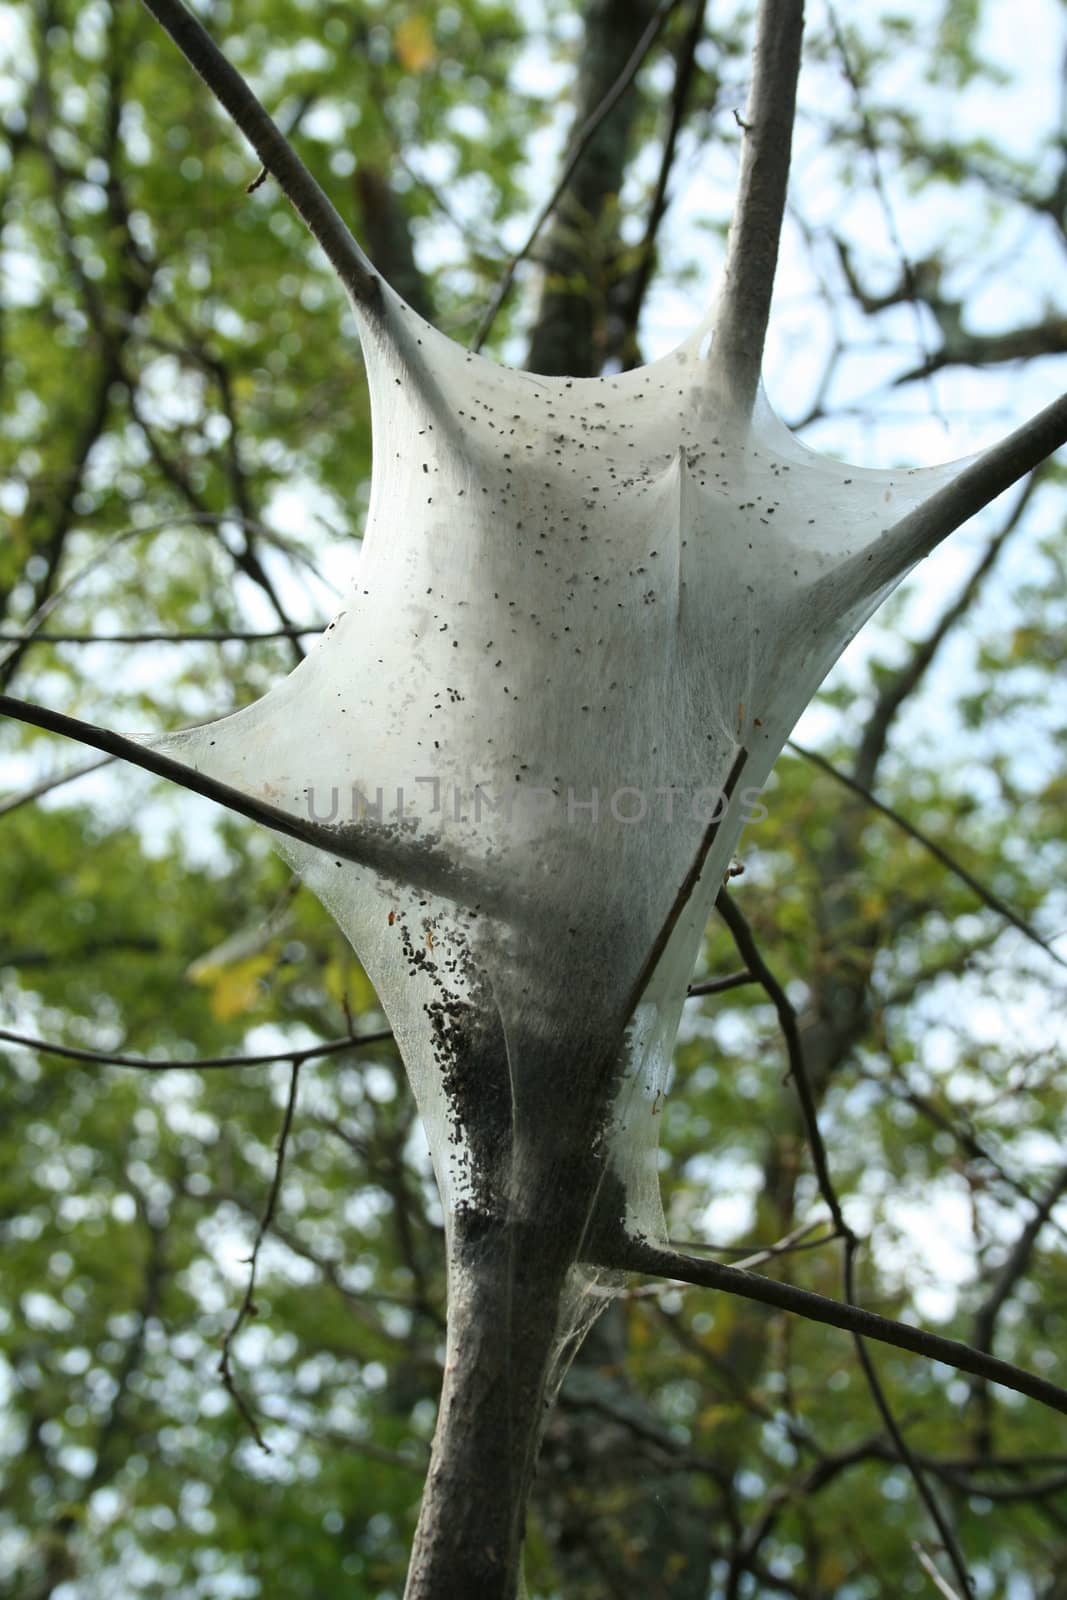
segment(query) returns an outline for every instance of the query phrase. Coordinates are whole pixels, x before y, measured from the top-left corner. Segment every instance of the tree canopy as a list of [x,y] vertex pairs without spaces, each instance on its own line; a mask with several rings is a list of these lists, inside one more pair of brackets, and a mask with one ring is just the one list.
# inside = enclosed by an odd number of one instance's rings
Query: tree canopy
[[[445,1332],[441,1212],[409,1090],[371,984],[321,907],[251,828],[155,781],[5,722],[0,968],[4,1065],[0,1217],[7,1268],[0,1315],[2,1593],[32,1597],[400,1595],[434,1422]],[[1063,705],[1055,693],[1064,620],[1062,468],[1043,465],[924,565],[837,670],[769,783],[695,977],[662,1116],[661,1176],[671,1238],[840,1299],[843,1268],[791,1078],[801,1051],[844,1216],[862,1240],[853,1287],[862,1304],[1062,1380],[1067,1169],[1062,1145]],[[328,620],[353,569],[369,486],[369,414],[359,342],[332,269],[148,14],[131,4],[32,0],[1,12],[8,55],[2,167],[0,687],[112,728],[179,728],[253,701],[288,671]],[[616,373],[669,348],[697,321],[722,256],[744,123],[752,8],[607,0],[513,7],[219,3],[198,8],[397,290],[456,339],[542,373]],[[542,1447],[526,1552],[531,1596],[871,1596],[954,1592],[946,1529],[983,1596],[1055,1600],[1064,1581],[1067,1450],[1062,1421],[1033,1402],[903,1351],[869,1347],[874,1395],[846,1334],[722,1292],[630,1279],[573,1364]],[[808,443],[871,466],[934,461],[986,444],[1061,387],[1067,323],[1052,290],[1067,238],[1061,8],[1013,5],[810,8],[788,216],[765,374],[772,403]]]

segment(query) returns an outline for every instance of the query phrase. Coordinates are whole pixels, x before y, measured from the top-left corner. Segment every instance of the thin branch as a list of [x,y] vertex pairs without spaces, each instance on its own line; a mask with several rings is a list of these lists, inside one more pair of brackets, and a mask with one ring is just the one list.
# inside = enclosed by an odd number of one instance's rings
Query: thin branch
[[477,886],[463,868],[437,851],[392,837],[386,829],[376,831],[366,824],[328,825],[291,813],[226,784],[136,741],[73,717],[6,695],[0,695],[0,714],[82,742],[198,794],[276,832],[332,855],[339,865],[342,859],[364,866],[392,880],[454,897],[468,889],[474,894]]
[[656,260],[656,238],[668,205],[667,190],[676,155],[677,145],[695,76],[697,48],[703,35],[707,0],[694,0],[692,16],[677,58],[669,121],[663,145],[659,170],[639,251],[639,263],[627,285],[626,300],[619,313],[627,330],[628,351],[624,365],[629,366],[637,359],[637,326]]
[[[222,464],[232,500],[238,511],[244,547],[234,555],[239,567],[265,592],[281,627],[292,628],[292,621],[255,546],[252,529],[259,520],[254,509],[251,490],[243,458],[241,426],[235,392],[227,363],[206,345],[200,333],[181,313],[173,302],[168,309],[170,318],[176,323],[185,343],[183,357],[191,360],[213,383],[217,391],[222,414],[229,425],[222,447]],[[297,665],[305,657],[298,633],[294,630],[287,635]],[[132,381],[127,377],[127,386],[130,390],[133,410]]]
[[874,782],[878,764],[885,750],[892,722],[909,696],[917,689],[946,639],[955,627],[969,612],[1009,538],[1017,528],[1042,479],[1039,469],[1029,476],[1002,526],[989,541],[983,554],[954,600],[946,607],[925,639],[915,644],[907,661],[880,690],[863,731],[853,768],[853,779],[870,789]]
[[[257,642],[315,635],[324,632],[324,625],[320,623],[305,626],[291,625],[265,630],[225,630],[174,632],[155,631],[78,634],[38,632],[27,642],[72,645],[113,644],[124,645],[138,645],[148,643],[184,644],[193,643]],[[22,641],[22,633],[0,631],[0,643]]]
[[[916,271],[905,250],[884,178],[879,140],[864,101],[862,86],[834,6],[827,0],[827,13],[831,31],[845,77],[851,89],[863,144],[869,160],[872,186],[882,209],[890,242],[896,252],[901,274],[901,285],[904,297],[912,307],[916,327],[917,345],[923,357],[923,365],[928,367],[931,360],[922,313],[923,300],[919,290]],[[927,373],[931,410],[944,423],[938,405],[932,370]]]
[[[739,1257],[732,1264],[739,1269],[749,1269],[782,1255],[802,1253],[821,1248],[838,1236],[832,1232],[815,1239],[808,1237],[824,1220],[817,1218],[797,1227],[774,1243],[764,1246],[752,1244],[728,1246],[670,1236],[667,1241],[672,1249],[683,1251],[705,1251],[712,1255],[722,1255]],[[641,1290],[629,1291],[631,1297],[640,1294]]]
[[121,530],[108,539],[102,551],[95,552],[91,559],[82,564],[60,587],[51,590],[12,637],[4,635],[14,647],[0,657],[0,667],[11,671],[26,647],[37,635],[42,624],[61,602],[84,579],[99,568],[120,545],[136,537],[141,533],[152,533],[163,530],[172,525],[168,522],[159,522],[142,528],[130,527]]
[[808,1075],[796,1012],[784,989],[768,966],[759,949],[751,927],[740,908],[723,887],[716,899],[716,908],[724,920],[749,971],[762,986],[775,1007],[789,1062],[789,1073],[797,1093],[820,1193],[831,1214],[838,1236],[850,1241],[853,1236],[844,1218],[829,1168],[825,1146],[819,1126],[816,1106]]
[[233,1375],[230,1356],[232,1343],[248,1317],[257,1315],[258,1309],[254,1300],[256,1274],[260,1249],[273,1219],[281,1186],[286,1150],[296,1107],[300,1067],[300,1061],[293,1060],[291,1069],[289,1091],[276,1149],[275,1167],[265,1209],[256,1233],[251,1254],[248,1259],[249,1275],[244,1295],[235,1319],[223,1339],[218,1369],[224,1387],[231,1396],[260,1448],[267,1454],[272,1453],[262,1436],[250,1406],[239,1390]]
[[[935,1587],[944,1600],[962,1600],[961,1596],[948,1584],[938,1571],[934,1563],[922,1545],[917,1541],[912,1541],[912,1547],[923,1569],[930,1578]],[[965,1595],[970,1592],[970,1584],[964,1591]]]
[[[985,1163],[1002,1183],[1029,1204],[1037,1208],[1042,1203],[1024,1182],[1012,1175],[989,1149],[979,1141],[972,1129],[957,1122],[953,1116],[943,1111],[927,1097],[911,1086],[897,1067],[888,1078],[861,1068],[860,1075],[910,1106],[934,1125],[948,1134],[969,1158]],[[1067,1228],[1051,1216],[1047,1219],[1063,1238],[1067,1240]]]
[[941,1458],[927,1458],[927,1464],[946,1472],[980,1473],[999,1472],[1024,1474],[1039,1468],[1067,1467],[1067,1457],[1062,1453],[1028,1452],[1024,1455],[1000,1454],[988,1457],[960,1456]]
[[641,1237],[617,1236],[610,1238],[599,1234],[590,1238],[589,1263],[609,1269],[667,1278],[736,1295],[898,1348],[995,1382],[1067,1416],[1067,1390],[1046,1379],[980,1351],[964,1343],[795,1286],[720,1263],[702,1260],[653,1245]]
[[[742,1573],[755,1573],[754,1558],[784,1513],[797,1505],[807,1505],[813,1496],[835,1481],[845,1471],[864,1461],[885,1458],[886,1448],[880,1438],[864,1441],[835,1454],[825,1454],[810,1436],[793,1429],[789,1434],[795,1447],[803,1446],[816,1452],[816,1461],[789,1483],[781,1482],[768,1494],[762,1514],[733,1551],[723,1591],[724,1600],[736,1600]],[[774,1413],[757,1409],[755,1414],[765,1416],[768,1420],[781,1421]]]
[[[32,605],[39,616],[56,584],[75,524],[75,506],[92,454],[108,426],[112,388],[120,376],[121,356],[128,337],[124,332],[113,338],[103,313],[99,291],[84,271],[67,205],[68,190],[76,175],[63,173],[51,149],[48,131],[55,123],[55,104],[49,69],[52,53],[48,41],[50,12],[48,5],[35,7],[34,52],[37,58],[37,79],[32,96],[43,116],[44,127],[41,148],[52,178],[51,188],[59,234],[70,278],[77,285],[93,336],[89,342],[97,351],[86,401],[66,465],[54,462],[52,475],[30,499],[25,516],[28,526],[39,525],[31,540],[35,554],[45,565],[32,584]],[[128,310],[135,315],[150,293],[153,278],[131,237],[115,159],[119,138],[121,79],[125,66],[121,52],[111,51],[108,60],[103,142],[95,153],[109,173],[106,191],[117,256],[126,260],[119,272],[119,287]],[[0,659],[0,687],[7,688],[20,663],[24,647],[16,642]],[[128,271],[135,261],[139,269],[135,280]]]
[[837,1237],[836,1233],[826,1234],[814,1240],[807,1239],[807,1235],[822,1224],[818,1219],[798,1226],[776,1243],[747,1255],[731,1264],[738,1270],[750,1270],[780,1256],[823,1247]]
[[49,592],[32,614],[13,636],[5,634],[4,638],[16,647],[0,658],[0,667],[8,668],[27,645],[43,637],[40,630],[44,622],[84,579],[98,572],[102,563],[121,545],[142,536],[151,536],[183,526],[206,528],[217,533],[220,525],[230,522],[242,525],[246,533],[254,532],[274,545],[291,558],[303,558],[288,546],[287,542],[260,523],[246,519],[238,512],[218,513],[196,510],[189,512],[177,512],[172,516],[142,525],[125,527],[108,538],[103,547],[73,572],[61,586]]
[[470,347],[475,353],[481,350],[509,291],[519,264],[527,257],[546,222],[558,205],[590,142],[632,83],[678,0],[662,0],[617,79],[592,113],[576,132],[556,186],[538,213],[523,244],[507,261],[480,322]]
[[745,969],[720,977],[700,981],[689,986],[687,992],[687,998],[693,998],[713,995],[751,984],[758,981],[754,975]]
[[[155,425],[150,423],[141,405],[137,379],[125,369],[121,377],[126,391],[130,414],[141,433],[155,463],[164,477],[200,518],[209,514],[208,503],[203,493],[196,487],[187,465],[178,454],[169,454]],[[249,530],[257,524],[251,515],[246,495],[239,500],[235,500],[235,511],[230,520],[242,530],[242,544],[234,549],[222,535],[221,526],[216,536],[220,547],[234,563],[266,596],[281,626],[289,627],[290,621],[269,574],[263,566]],[[291,637],[297,662],[303,658],[303,652],[295,636]],[[233,437],[234,423],[231,419],[229,439]]]
[[628,1024],[638,1005],[702,876],[707,860],[728,811],[749,754],[744,747],[738,746],[734,760],[722,790],[722,805],[706,829],[694,858],[677,892],[657,936],[652,945],[624,1004],[623,1028]]
[[[300,129],[301,125],[319,97],[316,92],[308,90],[302,94],[283,131],[285,139],[291,142]],[[246,194],[252,194],[265,183],[269,175],[264,167],[260,170],[246,186],[245,190]],[[351,50],[356,42],[353,36],[350,32],[346,47]]]
[[264,170],[272,175],[334,267],[353,300],[367,313],[380,309],[382,282],[327,196],[260,103],[243,77],[229,62],[196,17],[178,0],[142,0],[256,151]]
[[[199,772],[179,761],[159,753],[124,736],[41,706],[6,695],[0,695],[0,714],[89,745],[210,799],[240,814],[297,840],[324,848],[335,848],[329,843],[330,831],[308,819],[307,822]],[[344,854],[337,839],[335,853]]]
[[286,1048],[267,1053],[181,1059],[160,1059],[105,1052],[54,1043],[0,1027],[0,1039],[35,1052],[81,1063],[129,1068],[153,1072],[223,1069],[272,1065],[284,1060],[297,1064],[310,1060],[338,1054],[348,1050],[386,1042],[393,1039],[392,1030],[384,1029],[361,1035],[351,1035],[296,1050]]
[[[830,1171],[808,1073],[795,1008],[763,958],[748,921],[724,888],[715,902],[749,970],[757,977],[775,1007],[787,1048],[791,1075],[797,1092],[821,1196],[831,1213],[836,1233],[844,1242],[844,1290],[846,1304],[855,1305],[854,1258],[858,1241],[845,1221]],[[895,1419],[862,1336],[856,1332],[854,1340],[860,1365],[873,1399],[887,1431],[941,1537],[957,1577],[963,1579],[965,1593],[971,1592],[966,1568],[943,1513],[905,1439]],[[748,1266],[748,1262],[739,1262],[737,1268]]]
[[984,905],[995,912],[1060,965],[1067,968],[1067,959],[1061,957],[1045,939],[991,889],[980,881],[928,834],[880,799],[855,779],[844,773],[818,752],[789,739],[788,747],[863,799],[926,850],[974,893]]
[[26,804],[34,801],[79,778],[112,764],[114,757],[104,756],[87,760],[50,777],[39,780],[27,788],[15,792],[0,800],[0,817],[8,815]]
[[0,968],[7,967],[20,970],[54,970],[65,966],[79,968],[101,957],[123,952],[134,954],[158,954],[165,948],[161,937],[120,934],[91,940],[83,945],[57,950],[49,950],[38,947],[20,948],[0,948]]
[[744,137],[737,197],[728,240],[723,286],[718,306],[710,363],[712,374],[736,414],[748,420],[758,391],[785,205],[803,33],[803,0],[760,0],[753,58],[753,77],[743,126]]
[[1067,443],[1067,395],[1062,395],[1021,426],[977,456],[949,482],[885,532],[875,544],[835,569],[831,583],[839,605],[868,598],[893,583],[930,553],[954,531]]
[[[857,1356],[868,1387],[884,1426],[901,1461],[911,1477],[919,1496],[938,1532],[952,1568],[965,1596],[973,1593],[973,1586],[964,1558],[939,1502],[927,1481],[921,1465],[908,1444],[895,1418],[864,1339],[857,1333],[853,1338]],[[857,1242],[853,1236],[845,1239],[843,1276],[845,1301],[851,1305],[856,1305],[854,1265]]]
[[[338,1429],[311,1430],[302,1428],[297,1430],[302,1437],[314,1443],[330,1445],[348,1454],[354,1454],[383,1465],[395,1467],[418,1476],[421,1480],[425,1475],[429,1451],[424,1447],[424,1458],[420,1460],[379,1446]],[[286,1427],[291,1429],[295,1426],[292,1418],[287,1418]]]
[[992,1349],[997,1319],[1004,1304],[1028,1270],[1039,1235],[1049,1218],[1053,1209],[1067,1189],[1067,1165],[1063,1165],[1054,1175],[1043,1195],[1033,1198],[1036,1209],[1021,1229],[989,1293],[975,1315],[974,1332],[976,1346],[988,1352]]
[[[962,1475],[949,1464],[932,1461],[926,1463],[927,1469],[935,1472],[954,1488],[969,1494],[979,1495],[997,1504],[1032,1503],[1044,1498],[1061,1495],[1067,1487],[1067,1473],[1058,1473],[1040,1480],[1031,1480],[1007,1487],[1000,1487],[983,1482],[977,1483],[972,1479]],[[997,1464],[993,1461],[992,1469],[997,1470]]]

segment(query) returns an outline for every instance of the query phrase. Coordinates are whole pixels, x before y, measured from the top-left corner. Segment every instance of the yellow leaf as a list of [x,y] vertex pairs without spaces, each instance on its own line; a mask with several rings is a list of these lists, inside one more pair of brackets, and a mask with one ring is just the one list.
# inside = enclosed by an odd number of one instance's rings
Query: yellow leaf
[[394,44],[398,60],[405,70],[415,73],[422,72],[433,63],[436,53],[430,24],[424,15],[414,14],[404,19],[397,27],[394,34]]
[[819,1560],[817,1578],[820,1586],[824,1586],[828,1589],[837,1587],[848,1577],[848,1568],[838,1555],[829,1552]]
[[258,980],[274,966],[274,957],[269,953],[261,953],[243,961],[224,966],[215,966],[200,973],[194,981],[210,988],[209,1005],[215,1020],[227,1021],[251,1009],[260,1000],[262,991]]
[[377,1006],[377,998],[372,985],[361,965],[350,956],[346,954],[330,959],[323,971],[323,986],[331,998],[339,1005],[347,1003],[355,1017]]

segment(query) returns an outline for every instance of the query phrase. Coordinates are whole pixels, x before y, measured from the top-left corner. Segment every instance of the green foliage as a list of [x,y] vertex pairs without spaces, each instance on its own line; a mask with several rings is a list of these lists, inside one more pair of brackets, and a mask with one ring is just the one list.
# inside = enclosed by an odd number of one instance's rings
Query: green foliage
[[[218,1371],[272,1179],[289,1076],[286,1051],[384,1026],[367,979],[318,905],[246,826],[113,768],[0,815],[0,1027],[62,1044],[179,1064],[160,1073],[61,1059],[1,1041],[0,1220],[6,1279],[0,1302],[0,1593],[15,1599],[400,1596],[444,1359],[441,1219],[412,1102],[391,1044],[354,1048],[304,1064],[276,1211],[258,1261],[254,1308],[232,1344],[234,1379],[271,1453],[260,1450]],[[248,151],[139,6],[37,0],[14,13],[4,100],[3,239],[0,617],[10,635],[55,597],[45,633],[207,634],[322,625],[349,576],[367,498],[369,417],[360,356],[340,289],[271,183],[258,186]],[[867,1305],[971,1339],[1026,1221],[1062,1169],[1061,972],[923,848],[803,759],[780,762],[732,889],[799,1014],[832,1169],[864,1249],[859,1292]],[[931,1592],[911,1542],[934,1546],[844,1337],[729,1298],[665,1287],[628,1293],[604,1318],[551,1423],[528,1543],[532,1596],[811,1594],[849,1600]],[[380,227],[388,277],[409,272],[444,327],[467,338],[547,179],[582,38],[574,7],[224,0],[200,10],[346,215]],[[927,340],[945,328],[944,283],[959,284],[965,318],[990,293],[1023,325],[1034,272],[1018,242],[1063,229],[1061,132],[1036,116],[1026,138],[946,138],[938,107],[1008,81],[982,40],[995,5],[945,3],[931,20],[904,10],[844,19],[864,123],[833,36],[815,18],[799,128],[795,218],[803,328],[784,297],[783,413],[802,409],[803,372],[840,340],[843,405],[922,361],[904,294],[864,309],[839,275],[844,243],[862,288],[896,279],[895,235],[938,270],[921,279]],[[1064,718],[1055,689],[1065,621],[1062,474],[1049,471],[1003,555],[926,669],[907,681],[913,651],[965,583],[971,557],[923,578],[826,689],[817,714],[821,750],[846,769],[889,696],[903,689],[872,775],[877,792],[1049,938],[1064,927]],[[740,1249],[818,1225],[764,1270],[841,1294],[773,1006],[751,985],[690,1002],[662,1120],[664,1197],[672,1235]],[[1062,1420],[894,1351],[875,1356],[894,1409],[946,1504],[983,1596],[1053,1600],[1064,1559]],[[249,702],[294,665],[291,639],[131,645],[36,641],[0,669],[18,693],[121,727],[180,726]],[[703,294],[727,213],[750,7],[710,16],[671,187],[691,217],[660,229],[657,288],[633,334],[654,345],[662,308],[696,272]],[[580,233],[610,323],[636,265],[687,16],[676,15],[644,74],[624,183]],[[1057,1204],[1009,1288],[993,1328],[996,1353],[1055,1377],[1065,1338],[1067,1212]],[[1016,411],[1016,389],[908,385],[909,406]],[[49,740],[5,726],[11,791],[72,757]],[[537,279],[530,268],[493,331],[498,350],[520,361]],[[741,965],[727,932],[712,926],[700,978]],[[854,434],[819,405],[812,438],[844,455]],[[200,1071],[181,1062],[261,1051],[274,1065]],[[870,129],[876,130],[894,227],[871,194]],[[995,510],[967,545],[976,560],[999,524]],[[908,454],[895,433],[874,454]]]

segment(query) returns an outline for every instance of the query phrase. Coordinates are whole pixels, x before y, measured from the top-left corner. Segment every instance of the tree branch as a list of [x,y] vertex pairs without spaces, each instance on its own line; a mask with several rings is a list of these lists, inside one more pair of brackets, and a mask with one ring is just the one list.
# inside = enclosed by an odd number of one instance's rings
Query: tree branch
[[650,1244],[646,1239],[617,1235],[613,1239],[602,1236],[589,1240],[588,1256],[590,1264],[613,1270],[663,1277],[737,1295],[934,1360],[1007,1387],[1067,1416],[1067,1389],[963,1343],[796,1286],[715,1262],[702,1260]]
[[627,1026],[648,986],[678,924],[696,889],[722,823],[727,814],[749,754],[744,747],[738,746],[733,763],[722,789],[722,806],[706,829],[692,863],[677,891],[667,915],[646,957],[624,1005],[622,1016],[622,1029]]
[[[775,1006],[788,1054],[791,1076],[796,1089],[821,1196],[831,1212],[835,1232],[844,1242],[844,1291],[846,1304],[855,1305],[854,1259],[858,1241],[845,1220],[831,1174],[808,1073],[796,1012],[784,989],[766,963],[745,916],[724,888],[715,902],[734,939],[738,951]],[[856,1331],[854,1341],[860,1366],[875,1404],[900,1459],[912,1477],[918,1493],[938,1531],[957,1577],[963,1579],[965,1593],[971,1592],[965,1564],[941,1508],[896,1421],[862,1336]],[[737,1263],[735,1270],[748,1264]]]
[[160,1059],[105,1052],[54,1043],[0,1027],[0,1039],[35,1052],[81,1063],[116,1066],[154,1072],[221,1069],[272,1065],[284,1060],[295,1064],[341,1053],[346,1050],[389,1041],[394,1037],[390,1029],[384,1029],[361,1035],[353,1035],[296,1050],[286,1049],[268,1053],[185,1059]]
[[377,872],[388,879],[455,898],[467,892],[476,893],[479,886],[463,866],[435,847],[395,836],[398,830],[374,828],[369,823],[328,825],[286,811],[126,737],[84,721],[14,697],[0,694],[0,714],[78,741],[179,785],[282,835],[332,855],[336,861],[347,860]]
[[[1039,1235],[1067,1187],[1067,1164],[1058,1170],[1040,1199],[1035,1199],[1035,1212],[1023,1225],[987,1296],[976,1311],[974,1322],[974,1342],[976,1347],[986,1352],[992,1352],[998,1318],[1006,1302],[1029,1271]],[[978,1404],[978,1422],[975,1431],[975,1446],[978,1451],[988,1454],[992,1448],[993,1407],[987,1385],[981,1380],[972,1387]]]
[[952,480],[886,531],[877,542],[836,568],[831,581],[838,601],[858,602],[885,589],[936,548],[950,534],[1067,443],[1067,393],[965,465]]
[[975,1316],[975,1340],[979,1348],[989,1351],[992,1347],[996,1320],[1005,1302],[1028,1270],[1038,1236],[1047,1221],[1054,1207],[1067,1189],[1067,1164],[1056,1172],[1043,1195],[1035,1201],[1036,1210],[1023,1226],[988,1295]]
[[865,800],[873,808],[885,816],[932,855],[955,876],[976,894],[982,903],[995,912],[1060,965],[1067,968],[1067,960],[1059,955],[1045,939],[991,889],[980,881],[929,835],[876,796],[853,778],[836,767],[819,753],[789,739],[786,746]]
[[[854,1341],[857,1356],[875,1406],[897,1454],[911,1476],[919,1496],[938,1532],[952,1568],[965,1596],[973,1594],[973,1584],[954,1533],[917,1457],[912,1451],[895,1417],[869,1351],[862,1336],[855,1334]],[[852,1235],[845,1238],[843,1275],[845,1300],[851,1305],[856,1305],[854,1270],[857,1242]],[[940,1584],[941,1580],[936,1569],[931,1566],[932,1575]]]
[[[0,667],[6,668],[25,647],[39,637],[42,625],[64,600],[91,574],[97,574],[102,563],[124,544],[144,536],[150,536],[184,526],[200,529],[205,528],[218,536],[220,525],[230,522],[240,523],[247,532],[254,532],[292,559],[303,558],[280,536],[262,524],[244,521],[239,512],[218,513],[195,509],[190,512],[176,512],[173,516],[139,526],[133,525],[121,529],[107,539],[102,548],[78,568],[58,587],[52,588],[26,621],[13,634],[4,633],[2,642],[11,642],[15,648],[0,658]],[[167,465],[161,461],[153,448],[154,441],[146,435],[146,441],[165,474]],[[223,542],[223,547],[231,558],[235,555]]]
[[381,281],[327,196],[236,69],[229,62],[194,15],[178,0],[142,0],[256,151],[264,170],[272,175],[334,267],[353,300],[367,313],[379,309]]
[[321,634],[324,630],[324,623],[303,626],[291,624],[264,630],[208,630],[184,632],[152,630],[137,632],[93,633],[77,633],[37,632],[27,637],[21,632],[0,630],[0,643],[25,641],[26,645],[41,643],[73,645],[138,645],[148,643],[184,644],[195,643],[260,642]]
[[81,720],[11,696],[0,695],[0,714],[75,740],[164,778],[300,842],[317,846],[354,860],[355,856],[329,828],[283,811],[124,736]]
[[676,155],[678,139],[686,113],[696,70],[696,54],[704,29],[707,0],[694,0],[692,16],[677,57],[669,120],[664,140],[659,170],[639,251],[638,265],[627,282],[625,300],[619,312],[624,328],[623,365],[627,369],[639,363],[637,336],[638,322],[656,262],[656,237],[668,205],[667,190]]
[[715,321],[715,332],[710,359],[710,374],[737,415],[748,420],[758,388],[785,205],[803,32],[803,0],[760,0],[753,60],[753,78],[743,126],[744,136],[737,199],[729,234],[723,284]]
[[973,1593],[973,1585],[968,1576],[962,1596],[945,1581],[929,1555],[918,1541],[912,1541],[912,1548],[921,1565],[944,1600],[962,1600],[967,1595]]
[[264,1212],[256,1232],[251,1253],[248,1259],[249,1275],[243,1298],[233,1322],[222,1340],[218,1370],[223,1386],[230,1395],[260,1448],[267,1454],[273,1453],[263,1438],[250,1405],[237,1386],[231,1366],[231,1346],[247,1318],[256,1315],[258,1310],[254,1300],[256,1275],[260,1250],[273,1219],[280,1191],[286,1151],[295,1113],[301,1062],[292,1060],[289,1091],[277,1144],[275,1167]]
[[557,184],[537,215],[523,244],[507,261],[472,341],[471,348],[475,353],[481,350],[514,279],[516,269],[529,253],[548,219],[559,204],[593,139],[632,83],[678,0],[661,0],[656,10],[616,79],[575,132]]
[[754,975],[746,970],[739,971],[719,977],[699,981],[688,986],[687,998],[711,996],[753,983],[758,981]]
[[980,593],[985,579],[993,568],[1008,539],[1018,526],[1041,480],[1040,470],[1036,470],[1026,481],[1002,526],[990,540],[983,555],[957,596],[947,607],[925,639],[915,644],[906,663],[878,693],[862,734],[853,767],[853,778],[869,790],[873,785],[878,764],[885,750],[891,724],[906,700],[919,686],[945,640],[959,621],[966,616]]
[[738,952],[752,976],[758,981],[775,1007],[789,1062],[789,1070],[798,1098],[820,1193],[831,1214],[837,1235],[849,1242],[853,1235],[845,1220],[829,1169],[827,1154],[818,1121],[818,1115],[807,1069],[796,1011],[781,984],[769,968],[759,949],[751,927],[740,908],[723,887],[716,898],[716,908],[730,931]]
[[28,787],[5,796],[0,801],[0,817],[10,814],[24,805],[32,802],[79,778],[87,775],[111,764],[113,757],[107,756],[90,759],[49,777],[41,779]]
[[[923,356],[923,367],[932,378],[933,369],[930,365],[930,354],[927,345],[917,273],[905,250],[883,174],[879,140],[865,102],[861,80],[833,4],[827,0],[827,11],[830,28],[846,79],[851,89],[862,141],[868,156],[873,187],[884,215],[888,237],[897,255],[900,268],[901,298],[907,300],[913,311],[916,330],[916,342]],[[931,381],[929,390],[932,413],[939,415],[935,387]],[[848,255],[839,244],[843,265]]]

